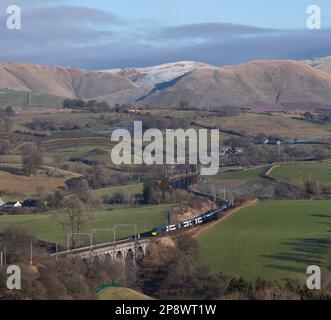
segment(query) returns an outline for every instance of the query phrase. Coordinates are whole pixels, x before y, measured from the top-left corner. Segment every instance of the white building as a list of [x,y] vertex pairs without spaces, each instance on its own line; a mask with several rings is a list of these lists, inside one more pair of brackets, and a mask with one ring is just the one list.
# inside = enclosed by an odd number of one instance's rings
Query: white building
[[19,208],[23,206],[22,205],[18,200],[14,205],[15,208]]
[[4,204],[4,208],[6,209],[21,208],[22,206],[22,204],[18,201],[16,202],[8,202]]

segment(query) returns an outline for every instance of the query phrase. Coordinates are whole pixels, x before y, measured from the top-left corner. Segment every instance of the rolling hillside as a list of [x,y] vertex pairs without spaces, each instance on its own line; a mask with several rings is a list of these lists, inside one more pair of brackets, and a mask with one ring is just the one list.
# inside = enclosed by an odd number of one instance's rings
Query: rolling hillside
[[182,100],[187,100],[193,105],[200,108],[226,106],[249,107],[257,111],[269,111],[284,110],[283,103],[292,105],[301,110],[300,103],[306,108],[323,105],[328,105],[331,97],[331,76],[325,73],[298,62],[290,61],[258,61],[232,67],[218,68],[213,67],[194,70],[165,87],[153,91],[140,101],[146,104],[164,106],[169,105],[176,106]]
[[239,276],[253,281],[259,278],[271,280],[284,281],[288,279],[297,279],[305,281],[307,267],[311,265],[324,266],[330,231],[330,201],[271,201],[267,202],[259,202],[253,206],[242,209],[230,219],[211,228],[198,236],[199,243],[203,260],[215,271],[220,271]]
[[317,59],[302,61],[305,63],[314,68],[331,74],[331,57],[326,57],[322,58],[315,58]]
[[73,68],[57,68],[21,63],[12,63],[0,62],[0,88],[4,89],[8,89],[16,91],[28,91],[34,94],[50,94],[55,96],[72,98],[76,97],[80,97],[84,99],[88,99],[135,87],[135,85],[127,78],[122,76],[109,73],[102,73]]
[[121,69],[98,71],[90,71],[74,68],[58,68],[20,63],[0,63],[0,90],[9,89],[19,92],[28,91],[35,95],[45,94],[60,97],[105,100],[113,105],[117,103],[129,103],[137,105],[151,105],[161,107],[177,107],[183,99],[188,101],[191,105],[203,109],[212,107],[216,108],[226,106],[246,107],[256,111],[312,110],[322,107],[331,108],[331,75],[322,69],[328,65],[323,59],[323,64],[291,61],[256,61],[240,65],[221,68],[197,62],[180,62],[145,68]]

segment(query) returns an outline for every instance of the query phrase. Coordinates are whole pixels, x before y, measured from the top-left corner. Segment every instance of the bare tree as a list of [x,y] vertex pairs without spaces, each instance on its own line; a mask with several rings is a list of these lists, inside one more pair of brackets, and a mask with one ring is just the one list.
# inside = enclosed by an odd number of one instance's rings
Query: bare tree
[[63,207],[64,208],[61,212],[61,224],[66,228],[67,232],[72,234],[71,241],[71,245],[74,249],[77,244],[78,237],[77,233],[84,231],[87,227],[89,222],[94,218],[92,213],[88,212],[87,208],[83,202],[76,196],[74,195],[64,200]]
[[2,134],[10,132],[12,130],[13,124],[12,120],[7,117],[2,116],[0,119],[0,133],[2,133]]
[[43,162],[43,151],[41,147],[36,145],[36,144],[31,143],[27,145],[24,147],[21,158],[22,162],[22,171],[28,176],[35,175],[37,174],[37,170],[42,166]]
[[54,158],[53,165],[54,163],[55,171],[55,175],[59,176],[60,174],[60,169],[64,162],[64,157],[61,155],[56,155]]

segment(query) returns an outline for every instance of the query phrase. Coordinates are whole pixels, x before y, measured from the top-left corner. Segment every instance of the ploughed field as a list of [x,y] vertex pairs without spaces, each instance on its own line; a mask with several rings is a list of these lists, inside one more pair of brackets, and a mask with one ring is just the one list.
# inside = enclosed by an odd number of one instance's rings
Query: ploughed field
[[204,262],[208,264],[214,271],[220,271],[241,276],[252,281],[259,278],[282,281],[286,279],[296,278],[304,280],[307,267],[311,265],[323,265],[330,236],[331,228],[331,201],[269,201],[267,202],[259,202],[253,206],[242,209],[228,220],[213,227],[198,236],[198,240]]
[[60,176],[52,176],[51,173],[54,173],[54,167],[44,166],[42,169],[38,170],[37,174],[29,177],[23,174],[21,169],[21,165],[16,165],[12,164],[11,166],[3,164],[0,164],[0,190],[4,191],[5,190],[10,193],[20,195],[24,198],[24,197],[28,197],[38,193],[38,188],[42,187],[44,192],[52,192],[58,188],[64,186],[66,180],[79,176],[79,175],[68,171],[60,170]]

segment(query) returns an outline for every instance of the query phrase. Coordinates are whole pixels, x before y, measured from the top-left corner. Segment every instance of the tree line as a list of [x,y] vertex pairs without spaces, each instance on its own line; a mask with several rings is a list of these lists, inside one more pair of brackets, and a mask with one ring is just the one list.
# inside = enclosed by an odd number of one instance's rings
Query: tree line
[[88,112],[99,113],[110,112],[112,111],[112,107],[105,101],[101,101],[101,102],[95,100],[91,100],[87,101],[79,99],[66,99],[63,101],[63,105],[62,105],[64,109],[73,109],[82,110]]

